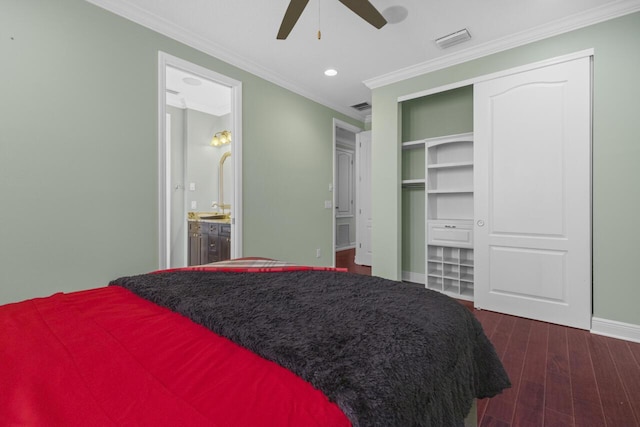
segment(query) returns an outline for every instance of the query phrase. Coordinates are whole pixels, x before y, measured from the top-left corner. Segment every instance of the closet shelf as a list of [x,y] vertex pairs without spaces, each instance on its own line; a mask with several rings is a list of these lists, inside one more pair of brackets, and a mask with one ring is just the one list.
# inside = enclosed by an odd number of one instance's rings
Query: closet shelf
[[459,299],[473,300],[474,271],[473,260],[473,161],[473,133],[468,133],[434,138],[426,140],[425,166],[427,182],[425,203],[426,227],[427,288],[439,291]]
[[410,141],[404,142],[402,144],[402,149],[404,150],[408,149],[421,148],[425,146],[425,140],[423,139],[421,140]]
[[460,188],[462,189],[429,189],[427,192],[430,194],[441,194],[460,193],[473,193],[473,189],[466,188],[464,189]]
[[473,283],[474,281],[474,276],[471,274],[466,274],[462,275],[461,273],[459,280],[461,281]]
[[402,186],[405,187],[424,187],[426,182],[427,181],[424,178],[420,179],[410,179],[402,180]]
[[473,167],[473,162],[453,162],[449,163],[431,164],[430,164],[426,167],[429,169],[453,168],[464,167]]

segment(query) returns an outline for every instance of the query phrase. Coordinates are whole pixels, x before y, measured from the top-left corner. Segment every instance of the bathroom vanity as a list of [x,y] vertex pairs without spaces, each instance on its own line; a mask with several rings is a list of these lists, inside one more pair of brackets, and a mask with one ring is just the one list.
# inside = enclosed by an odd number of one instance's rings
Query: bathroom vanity
[[231,225],[228,219],[188,219],[188,266],[205,264],[230,259],[230,251]]

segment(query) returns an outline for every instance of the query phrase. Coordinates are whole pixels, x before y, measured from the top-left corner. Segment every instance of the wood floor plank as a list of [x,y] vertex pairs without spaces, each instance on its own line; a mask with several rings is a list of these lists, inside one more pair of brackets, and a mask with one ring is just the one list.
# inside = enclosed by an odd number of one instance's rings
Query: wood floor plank
[[531,321],[531,327],[528,341],[524,367],[522,373],[522,378],[531,381],[543,383],[545,374],[546,367],[547,351],[549,335],[549,324],[537,321]]
[[491,341],[493,344],[499,357],[502,359],[504,355],[506,348],[514,328],[516,317],[503,315],[505,316],[502,316],[491,337]]
[[[473,313],[480,322],[487,337],[493,342],[492,336],[495,332],[500,321],[505,316],[499,313],[483,310],[473,310]],[[485,413],[487,405],[490,399],[478,399],[477,404],[478,411],[477,414],[478,420],[480,425]]]
[[567,336],[569,351],[569,364],[571,379],[571,384],[574,413],[575,426],[588,426],[601,427],[606,426],[604,416],[588,346],[587,339],[589,332],[577,329],[567,328]]
[[[479,412],[479,425],[486,426],[498,425],[498,421],[510,425],[514,407],[513,401],[505,398],[503,393],[491,399],[487,399],[486,407],[481,415]],[[490,339],[493,344],[500,359],[504,361],[504,355],[515,325],[516,318],[512,316],[499,315],[500,318]]]
[[552,427],[640,427],[640,344],[604,337],[596,337],[587,331],[541,322],[532,321],[498,313],[474,310],[496,350],[512,380],[513,388],[493,398],[478,401],[478,425],[482,427],[496,426],[501,427],[539,426]]
[[[520,385],[513,418],[512,425],[526,427],[542,427],[544,422],[544,407],[545,389],[543,384],[525,379],[523,379]],[[545,373],[541,373],[543,377]]]
[[485,414],[486,408],[487,405],[490,399],[478,399],[476,404],[477,408],[477,416],[478,424],[480,425],[483,418]]
[[[545,414],[549,411],[560,413],[573,418],[574,414],[572,397],[567,338],[566,328],[558,325],[551,324],[549,327],[549,332],[547,352],[545,396]],[[556,420],[561,417],[555,417]]]
[[610,338],[597,335],[589,335],[588,344],[592,358],[594,371],[607,426],[624,426],[632,427],[637,425],[633,412],[612,358],[607,343]]
[[511,424],[494,418],[490,416],[488,416],[484,418],[481,424],[479,421],[478,426],[481,427],[511,427]]
[[[521,318],[514,318],[511,333],[505,345],[499,345],[503,347],[501,359],[511,381],[512,387],[504,391],[499,395],[490,400],[485,411],[485,416],[489,416],[493,419],[505,422],[512,423],[515,410],[516,400],[520,386],[522,370],[527,349],[527,345],[532,321]],[[508,320],[509,316],[506,316],[498,326],[493,338],[498,338],[502,337],[501,325]]]
[[631,352],[634,356],[634,358],[640,369],[640,343],[629,342],[628,344]]
[[617,370],[620,375],[624,388],[636,418],[636,423],[640,424],[640,360],[636,359],[633,353],[634,347],[640,351],[640,344],[620,340],[611,338],[613,339],[606,340],[615,363]]
[[545,414],[544,423],[544,427],[574,427],[575,425],[573,417],[547,408],[544,413]]
[[617,339],[610,338],[606,340],[616,368],[623,385],[627,398],[634,413],[636,423],[640,425],[640,366],[635,359],[632,352],[631,343]]
[[531,321],[529,337],[521,377],[521,383],[518,392],[513,422],[514,425],[543,427],[544,418],[546,365],[548,337],[548,333],[549,329],[548,324],[536,321]]
[[511,400],[504,397],[505,396],[501,394],[490,399],[488,403],[481,422],[479,422],[479,426],[489,426],[502,425],[511,426],[515,407],[515,403]]
[[484,310],[474,310],[474,313],[482,325],[486,335],[491,339],[501,319],[501,314],[493,312]]

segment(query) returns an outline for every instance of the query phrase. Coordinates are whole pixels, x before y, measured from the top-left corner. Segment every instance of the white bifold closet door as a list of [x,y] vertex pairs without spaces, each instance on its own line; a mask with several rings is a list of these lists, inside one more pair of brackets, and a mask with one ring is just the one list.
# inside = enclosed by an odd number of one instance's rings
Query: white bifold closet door
[[590,56],[580,58],[485,81],[474,85],[474,173],[475,305],[480,308],[590,330],[591,318],[591,100]]

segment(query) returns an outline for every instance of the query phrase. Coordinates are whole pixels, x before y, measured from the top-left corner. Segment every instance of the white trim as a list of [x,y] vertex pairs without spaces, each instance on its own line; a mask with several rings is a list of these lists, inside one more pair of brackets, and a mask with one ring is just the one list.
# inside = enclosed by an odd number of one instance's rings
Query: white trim
[[166,141],[166,67],[170,66],[184,70],[220,84],[227,86],[231,89],[232,131],[233,138],[231,144],[232,157],[234,162],[234,199],[232,203],[232,213],[231,258],[240,258],[243,252],[242,243],[243,239],[242,226],[243,211],[242,200],[242,82],[166,53],[159,50],[158,55],[158,191],[159,232],[158,259],[160,269],[167,268],[170,260],[168,259],[169,245],[167,232],[169,216],[166,211],[167,201],[167,161],[168,149]]
[[453,142],[473,142],[474,138],[473,132],[467,132],[465,133],[435,137],[425,139],[424,142],[427,148],[433,147],[438,145],[445,144]]
[[413,283],[421,284],[425,284],[426,282],[426,278],[425,274],[412,272],[408,271],[402,271],[402,281],[405,281]]
[[353,242],[348,245],[340,247],[336,247],[335,250],[336,254],[338,252],[347,250],[354,249],[356,248],[356,244],[357,243]]
[[242,168],[243,150],[243,135],[242,131],[243,127],[242,109],[242,82],[236,81],[237,83],[232,90],[232,97],[231,101],[232,105],[233,129],[234,137],[232,141],[232,154],[234,173],[234,200],[235,208],[232,206],[232,247],[231,258],[239,258],[243,256],[243,178]]
[[331,185],[332,199],[332,207],[331,211],[332,219],[332,238],[333,258],[331,266],[335,267],[336,237],[336,216],[334,207],[336,203],[335,197],[336,175],[336,151],[338,142],[336,129],[339,128],[350,131],[356,134],[363,131],[363,129],[333,117],[332,124],[332,181]]
[[607,4],[570,17],[548,23],[538,27],[508,36],[498,40],[473,46],[455,53],[421,63],[366,80],[362,83],[371,89],[377,88],[442,69],[517,47],[592,25],[629,14],[640,11],[640,0],[623,0],[612,2]]
[[640,325],[631,324],[602,318],[592,317],[592,323],[590,332],[594,334],[640,343]]
[[158,187],[158,225],[159,229],[158,242],[158,261],[160,269],[166,268],[169,262],[169,248],[167,243],[168,237],[168,225],[169,219],[167,209],[167,190],[166,192],[168,178],[167,173],[167,167],[168,161],[167,157],[168,151],[166,147],[167,143],[165,138],[166,132],[166,67],[162,65],[162,58],[159,54],[158,61],[158,129],[158,173],[157,177]]
[[416,92],[397,97],[397,101],[401,102],[459,88],[502,77],[528,71],[535,69],[553,65],[595,55],[595,50],[591,48],[576,52],[551,58],[544,60],[484,75],[479,76],[445,85]]
[[292,83],[282,79],[278,74],[254,62],[250,59],[239,55],[235,52],[198,35],[191,31],[150,13],[129,2],[125,3],[117,0],[85,0],[90,3],[170,38],[253,74],[266,80],[343,114],[354,119],[361,121],[365,121],[365,116],[351,108],[336,104]]

